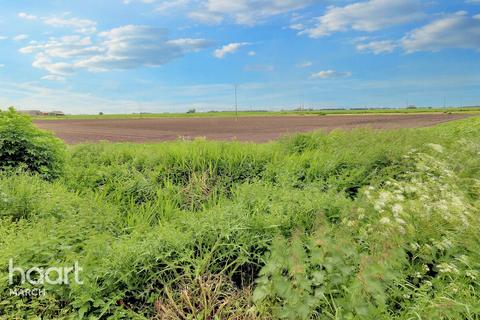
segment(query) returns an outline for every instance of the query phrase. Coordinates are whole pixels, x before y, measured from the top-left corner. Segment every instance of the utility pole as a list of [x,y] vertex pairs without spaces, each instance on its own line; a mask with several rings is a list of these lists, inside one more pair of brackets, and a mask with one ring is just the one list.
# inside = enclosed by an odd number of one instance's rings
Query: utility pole
[[236,121],[238,121],[238,106],[237,91],[238,86],[239,85],[235,84],[235,109]]

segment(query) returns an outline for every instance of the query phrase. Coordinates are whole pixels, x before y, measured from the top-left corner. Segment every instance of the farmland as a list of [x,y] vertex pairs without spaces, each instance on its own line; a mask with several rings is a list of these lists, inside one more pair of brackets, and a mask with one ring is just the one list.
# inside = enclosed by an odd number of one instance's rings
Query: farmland
[[[2,171],[0,181],[0,317],[7,319],[330,319],[478,319],[480,315],[480,254],[478,250],[480,223],[480,117],[453,114],[367,116],[323,116],[270,118],[270,124],[257,130],[264,118],[167,120],[75,120],[35,121],[36,126],[52,130],[72,145],[66,145],[52,135],[39,132],[29,120],[10,111],[0,114],[0,127]],[[41,284],[42,297],[21,297],[11,294],[12,287],[8,283],[8,262],[12,257],[18,266],[31,267],[70,266],[77,262],[82,268],[82,282],[67,285]],[[109,139],[113,141],[131,141],[176,140],[162,143],[78,143]],[[264,143],[194,139],[197,135],[216,140],[260,141]],[[237,132],[217,132],[228,124]],[[283,133],[299,132],[274,141]]]
[[47,120],[59,120],[64,119],[85,120],[126,119],[138,119],[193,118],[226,118],[239,117],[294,116],[311,116],[334,115],[368,115],[391,114],[437,114],[441,113],[472,114],[478,114],[480,111],[480,106],[471,106],[469,107],[451,107],[435,108],[431,107],[399,108],[370,108],[348,109],[310,109],[288,110],[281,111],[253,110],[248,111],[242,110],[237,112],[233,111],[215,111],[188,113],[147,113],[117,114],[69,114],[62,116],[35,116],[34,119]]
[[68,143],[92,142],[104,140],[115,142],[143,142],[168,141],[181,139],[191,139],[204,137],[213,140],[235,140],[249,142],[267,142],[287,134],[320,130],[330,131],[336,129],[351,129],[361,127],[370,127],[376,129],[412,128],[433,125],[448,121],[461,119],[470,115],[463,113],[449,114],[445,113],[411,114],[352,115],[308,115],[287,115],[279,116],[274,114],[266,116],[242,116],[237,119],[235,117],[161,118],[133,119],[123,118],[91,119],[35,120],[35,124],[42,129],[51,130]]

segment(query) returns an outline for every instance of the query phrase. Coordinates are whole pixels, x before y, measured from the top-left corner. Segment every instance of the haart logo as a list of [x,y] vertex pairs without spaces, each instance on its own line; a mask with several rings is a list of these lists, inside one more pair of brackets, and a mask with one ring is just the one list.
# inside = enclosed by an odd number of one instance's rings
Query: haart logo
[[[14,266],[14,262],[12,258],[9,261],[9,285],[30,283],[30,285],[37,286],[46,284],[55,285],[68,285],[72,281],[77,284],[84,284],[80,279],[80,273],[84,269],[80,267],[78,262],[75,262],[74,267],[51,267],[47,268],[33,267],[27,270],[21,267]],[[20,275],[20,283],[15,283],[15,275]]]

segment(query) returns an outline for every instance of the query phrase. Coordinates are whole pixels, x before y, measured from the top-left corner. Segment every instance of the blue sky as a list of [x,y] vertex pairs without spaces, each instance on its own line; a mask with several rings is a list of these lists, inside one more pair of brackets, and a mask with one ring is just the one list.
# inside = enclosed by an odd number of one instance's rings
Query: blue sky
[[480,0],[436,1],[402,0],[171,0],[35,1],[31,0],[15,1],[0,0],[0,107],[14,105],[21,109],[62,110],[69,113],[183,112],[193,107],[200,111],[217,110],[231,110],[234,104],[234,84],[238,84],[239,109],[270,109],[295,108],[301,106],[320,108],[335,107],[402,107],[408,103],[423,106],[442,106],[445,98],[448,105],[480,105]]

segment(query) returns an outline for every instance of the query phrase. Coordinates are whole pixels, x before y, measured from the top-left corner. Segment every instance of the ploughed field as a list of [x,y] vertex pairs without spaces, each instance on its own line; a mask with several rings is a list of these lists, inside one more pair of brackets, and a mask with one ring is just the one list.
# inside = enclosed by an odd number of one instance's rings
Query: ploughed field
[[57,136],[69,143],[94,142],[104,140],[115,142],[138,142],[167,141],[182,138],[189,139],[199,137],[204,137],[211,140],[234,140],[254,142],[267,142],[286,134],[318,130],[351,129],[359,127],[369,127],[377,129],[390,129],[424,127],[467,117],[467,115],[455,114],[416,114],[412,115],[361,115],[297,116],[267,116],[231,118],[171,118],[137,119],[53,120],[36,120],[35,124],[40,128],[53,131]]

